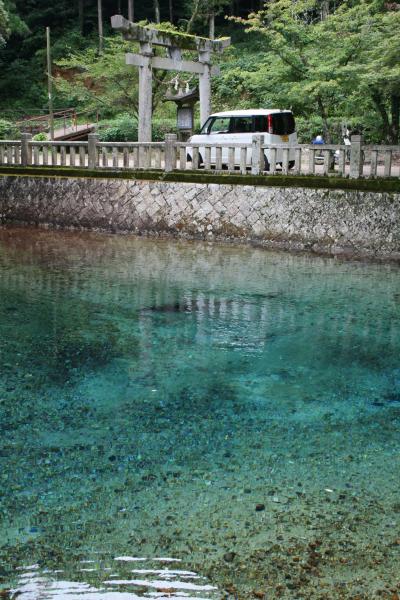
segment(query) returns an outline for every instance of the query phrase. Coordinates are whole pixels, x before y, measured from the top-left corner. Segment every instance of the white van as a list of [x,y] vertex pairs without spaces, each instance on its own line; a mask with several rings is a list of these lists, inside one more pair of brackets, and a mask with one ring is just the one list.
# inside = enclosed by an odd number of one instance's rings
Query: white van
[[[194,143],[199,144],[204,143],[213,145],[234,143],[241,144],[245,143],[249,145],[246,158],[247,166],[251,166],[251,151],[252,135],[257,134],[263,134],[265,144],[278,144],[291,146],[297,144],[297,136],[294,117],[290,110],[270,109],[250,109],[248,110],[238,110],[215,113],[209,117],[202,127],[200,133],[192,136],[186,144]],[[295,165],[295,153],[293,148],[289,153],[289,169]],[[222,164],[228,164],[228,147],[222,149]],[[265,170],[269,170],[270,162],[270,152],[267,148],[265,152]],[[235,148],[235,166],[240,165],[240,148]],[[276,164],[282,164],[282,150],[278,149],[276,155]],[[211,148],[211,163],[215,164],[216,155],[215,148]],[[204,148],[200,148],[200,165],[204,159]],[[189,145],[188,154],[188,159],[192,160],[192,150]]]

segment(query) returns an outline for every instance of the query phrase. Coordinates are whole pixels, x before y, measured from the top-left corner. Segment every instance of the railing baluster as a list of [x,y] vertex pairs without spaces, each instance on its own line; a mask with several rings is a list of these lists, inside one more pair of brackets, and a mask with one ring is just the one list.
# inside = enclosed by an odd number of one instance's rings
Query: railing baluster
[[228,152],[228,170],[230,171],[234,171],[235,169],[235,148],[233,147],[229,147]]
[[48,164],[49,149],[47,145],[45,145],[43,146],[42,155],[42,160],[43,166],[47,166]]
[[240,170],[241,174],[246,174],[247,172],[247,147],[241,147],[240,150]]
[[61,160],[61,166],[66,166],[66,146],[62,145],[60,150]]
[[270,174],[275,175],[276,173],[276,164],[277,148],[273,147],[274,148],[270,148]]
[[104,146],[101,150],[101,161],[102,167],[108,167],[108,149],[105,147]]
[[80,167],[85,167],[86,165],[86,146],[80,146],[79,149],[79,163]]
[[133,157],[133,168],[135,169],[139,168],[139,149],[136,145],[133,149],[132,153]]
[[75,146],[71,146],[70,149],[70,160],[69,162],[70,166],[75,167],[76,154],[76,150]]
[[129,168],[129,149],[128,147],[124,147],[123,150],[123,167],[125,168]]
[[181,170],[185,170],[187,166],[186,161],[186,146],[181,146],[179,149],[179,166]]
[[113,168],[118,168],[119,164],[118,149],[117,147],[113,147],[112,150],[112,160]]
[[7,147],[7,164],[12,165],[12,147],[13,146],[9,145]]
[[282,173],[285,175],[287,175],[289,170],[289,148],[283,148],[282,165]]
[[218,171],[222,170],[222,148],[221,146],[217,146],[216,149],[216,160],[215,169]]
[[145,148],[144,157],[144,168],[149,169],[151,166],[151,151],[150,146],[147,145]]
[[373,149],[372,151],[371,149],[370,171],[370,177],[376,177],[377,173],[378,159],[378,151]]
[[206,145],[205,150],[204,166],[206,170],[210,170],[211,168],[211,147]]
[[51,146],[51,160],[52,166],[57,166],[57,162],[58,156],[57,147],[55,146]]
[[330,155],[330,151],[328,150],[323,150],[324,161],[323,164],[323,175],[328,175],[329,171]]
[[5,164],[5,157],[4,146],[2,145],[0,145],[0,164]]
[[33,163],[36,167],[37,166],[40,164],[39,155],[39,148],[38,146],[34,146],[33,151]]
[[387,148],[384,152],[384,176],[386,177],[390,177],[391,172],[392,158],[392,150]]
[[14,145],[14,164],[16,165],[20,165],[20,148],[17,144],[15,147]]
[[296,148],[295,151],[295,163],[293,169],[293,174],[300,174],[301,172],[302,148]]
[[199,169],[199,148],[197,147],[193,147],[193,169]]
[[342,148],[339,149],[338,168],[338,175],[343,176],[345,176],[345,164],[346,154],[346,150]]
[[315,150],[313,149],[309,149],[309,157],[308,174],[314,174],[315,172]]

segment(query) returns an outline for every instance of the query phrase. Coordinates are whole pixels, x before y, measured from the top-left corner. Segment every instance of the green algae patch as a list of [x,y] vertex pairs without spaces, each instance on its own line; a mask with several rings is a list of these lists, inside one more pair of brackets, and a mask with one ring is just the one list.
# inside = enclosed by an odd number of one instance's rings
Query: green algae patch
[[0,167],[0,176],[47,177],[55,178],[62,177],[138,180],[159,181],[229,185],[249,185],[269,187],[291,187],[321,189],[332,189],[366,191],[382,193],[387,192],[400,193],[400,178],[350,179],[335,176],[329,177],[313,175],[259,175],[226,173],[175,171],[167,173],[161,170],[124,170],[86,169],[66,167]]

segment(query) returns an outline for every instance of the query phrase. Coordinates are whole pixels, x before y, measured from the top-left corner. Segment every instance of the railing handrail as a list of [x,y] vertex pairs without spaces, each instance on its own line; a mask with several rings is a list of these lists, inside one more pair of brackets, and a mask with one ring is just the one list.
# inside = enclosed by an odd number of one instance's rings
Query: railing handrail
[[164,147],[165,142],[107,142],[99,141],[97,144],[98,147],[114,147],[118,148],[129,147]]
[[38,140],[34,140],[29,143],[33,147],[41,147],[45,146],[49,147],[70,146],[76,147],[77,146],[87,146],[89,142],[83,141],[67,141],[69,140],[64,141],[60,140],[61,141],[54,141],[46,140],[42,141]]

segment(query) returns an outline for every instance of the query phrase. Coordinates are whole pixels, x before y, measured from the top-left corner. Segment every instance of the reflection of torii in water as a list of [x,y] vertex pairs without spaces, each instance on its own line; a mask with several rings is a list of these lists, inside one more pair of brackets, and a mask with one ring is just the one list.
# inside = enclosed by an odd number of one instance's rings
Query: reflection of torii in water
[[[219,68],[211,66],[211,56],[213,52],[222,53],[225,48],[230,45],[230,38],[224,38],[215,40],[176,32],[167,32],[138,25],[127,20],[121,15],[114,15],[111,20],[113,28],[123,33],[125,39],[139,43],[139,54],[127,53],[126,58],[126,64],[139,67],[139,112],[138,135],[139,142],[151,142],[152,92],[152,68],[173,71],[195,73],[199,75],[200,112],[200,119],[203,124],[210,114],[211,92],[211,75],[219,74]],[[181,50],[193,50],[198,52],[199,62],[183,60]],[[153,46],[161,46],[166,48],[168,57],[166,58],[155,56],[153,52]]]

